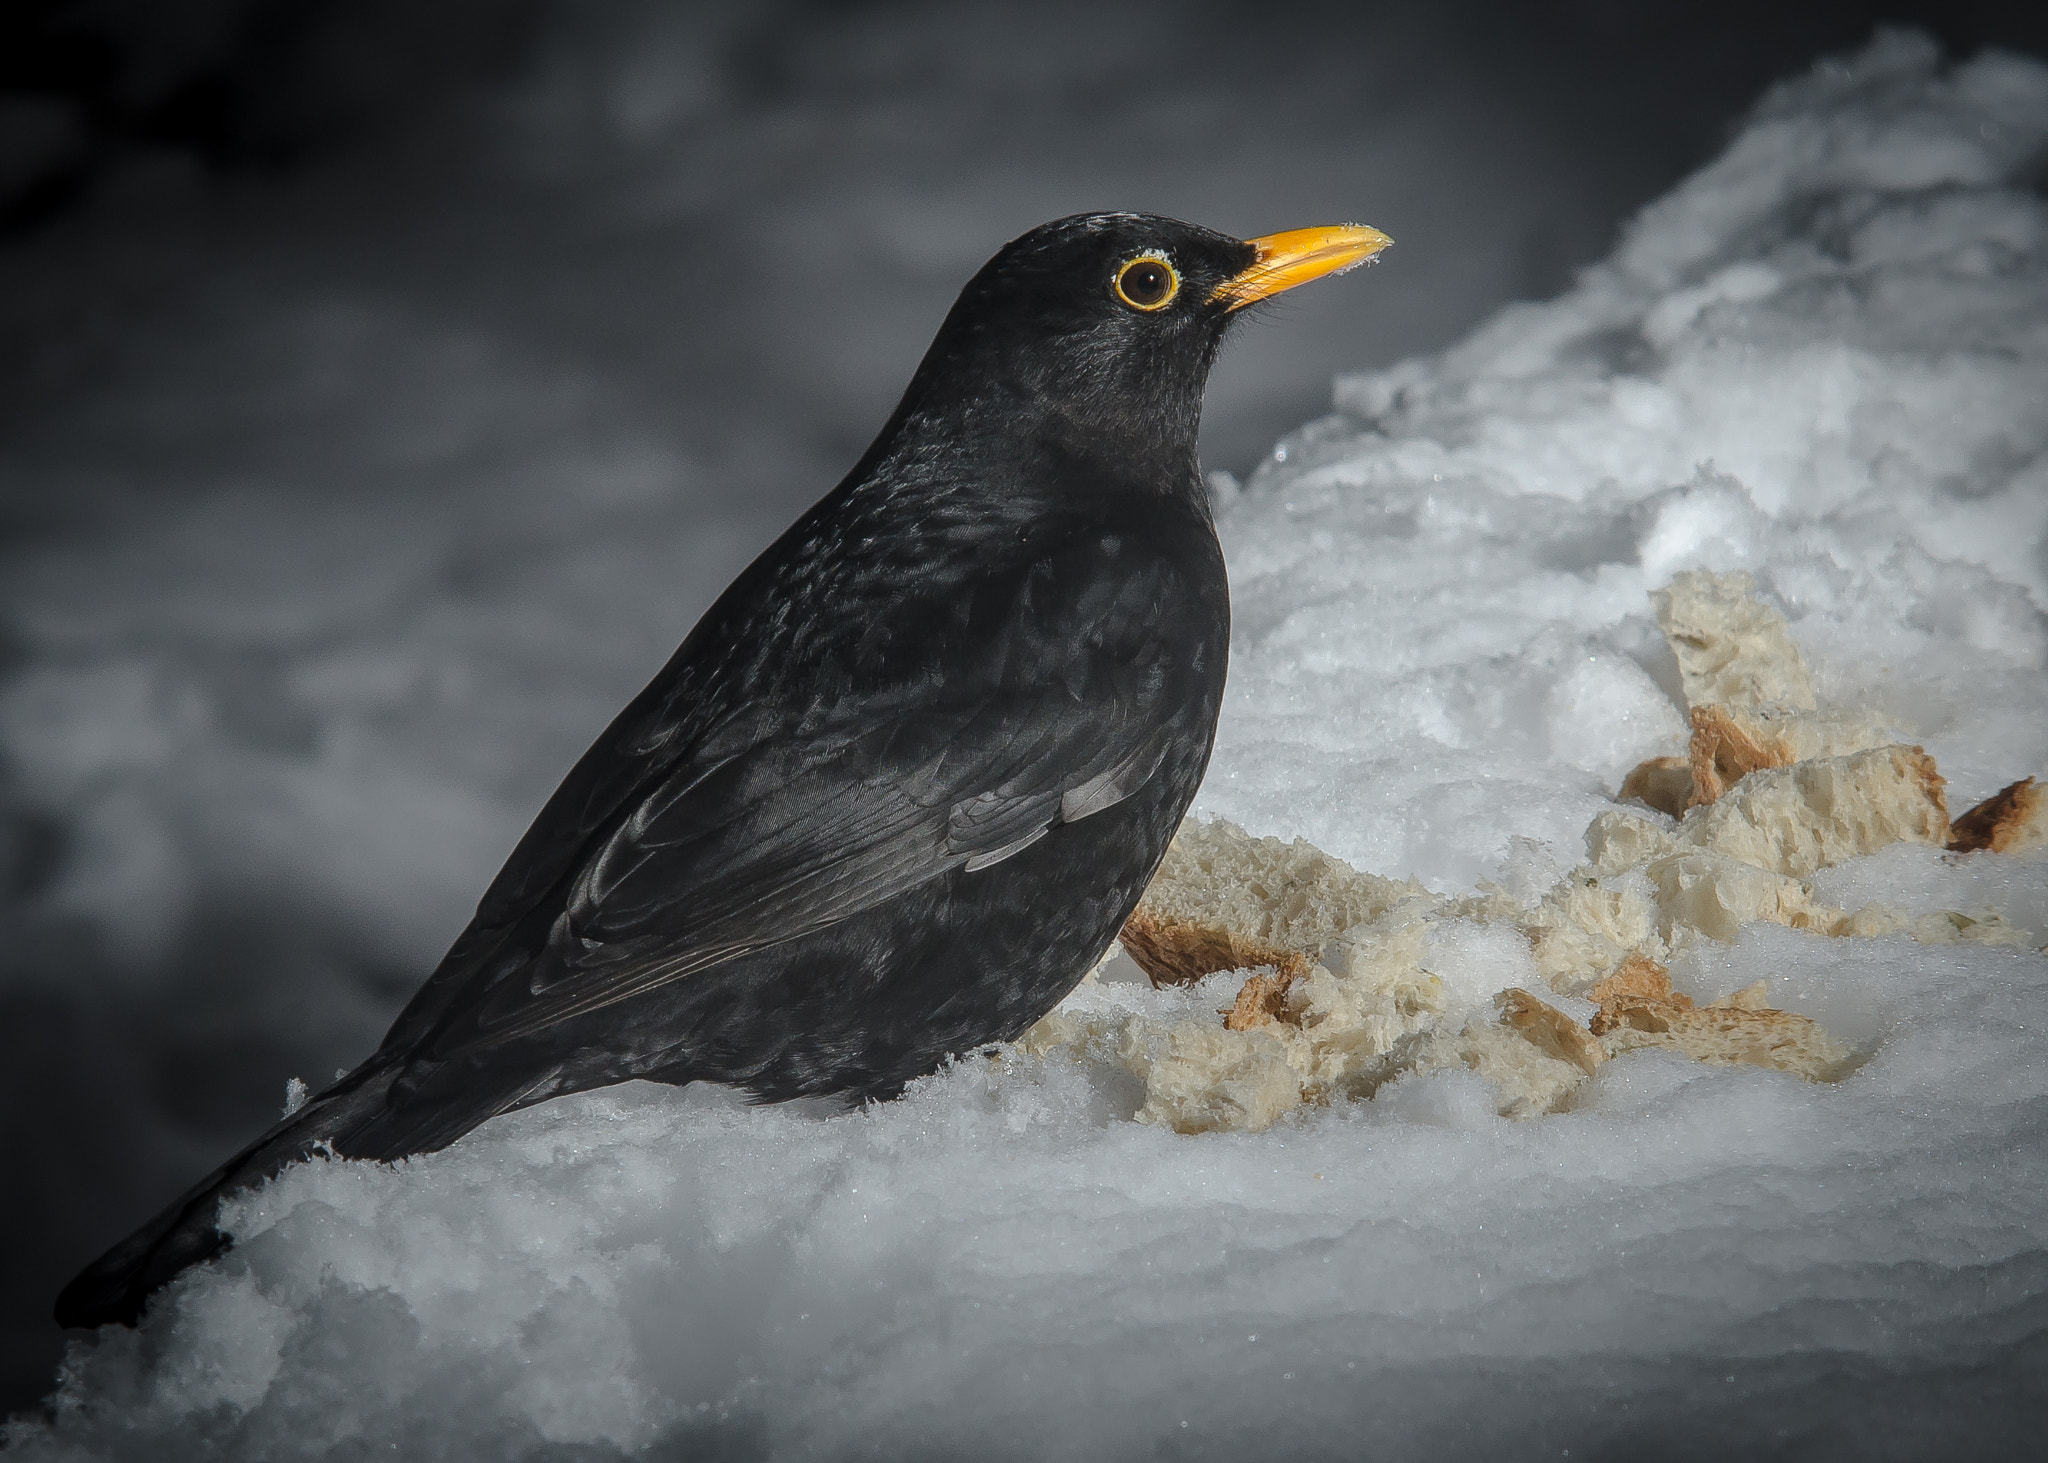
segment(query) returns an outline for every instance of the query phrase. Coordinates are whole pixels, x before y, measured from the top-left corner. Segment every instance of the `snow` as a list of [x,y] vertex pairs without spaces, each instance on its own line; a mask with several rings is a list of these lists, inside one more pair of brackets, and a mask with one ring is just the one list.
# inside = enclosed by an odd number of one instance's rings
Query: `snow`
[[[1764,981],[1772,1005],[1812,1017],[1869,1058],[1839,1084],[1636,1051],[1603,1064],[1567,1112],[1508,1122],[1476,1073],[1443,1070],[1287,1116],[1266,1132],[1182,1134],[1135,1120],[1144,1086],[1121,1061],[1084,1045],[971,1057],[873,1109],[748,1108],[721,1091],[623,1086],[498,1120],[447,1151],[392,1167],[316,1160],[227,1208],[235,1251],[168,1290],[138,1334],[110,1330],[73,1347],[51,1419],[12,1425],[22,1458],[563,1457],[1388,1457],[2020,1454],[2048,1404],[2048,905],[2048,853],[1955,855],[1902,843],[1816,874],[1818,902],[1927,912],[1994,907],[2029,934],[2019,946],[1816,935],[1762,922],[1682,949],[1672,979],[1701,1001]],[[1217,482],[1236,611],[1231,688],[1201,809],[1450,894],[1493,880],[1530,899],[1587,855],[1583,835],[1636,760],[1683,749],[1682,689],[1649,597],[1683,569],[1745,570],[1786,615],[1822,706],[1878,714],[1936,757],[1956,812],[2048,760],[2048,204],[2028,181],[2048,138],[2048,67],[1995,54],[1949,69],[1922,40],[1894,34],[1770,95],[1721,158],[1642,214],[1611,257],[1550,303],[1510,307],[1445,354],[1338,381],[1334,414],[1288,437],[1244,483]],[[505,694],[463,669],[478,616],[428,610],[403,661],[349,650],[283,668],[308,704],[339,708],[322,778],[278,770],[203,835],[252,863],[308,815],[342,828],[398,810],[443,841],[404,850],[426,924],[436,873],[510,833],[481,787],[517,774],[489,761],[444,778],[434,759],[512,755],[455,735],[368,801],[346,770],[397,708],[452,732]],[[180,845],[124,832],[206,817],[122,772],[194,755],[195,787],[266,764],[207,750],[210,706],[137,659],[126,665],[52,663],[6,685],[0,728],[8,756],[103,788],[124,846],[78,866],[136,895],[121,940],[164,940]],[[276,586],[168,613],[260,618],[304,601],[308,560],[361,553],[342,509],[319,543],[275,532]],[[1496,929],[1445,924],[1433,935],[1463,1003],[1533,974]],[[1235,980],[1155,994],[1115,962],[1070,1003],[1170,1021],[1228,1005]],[[338,582],[388,603],[465,519],[459,496],[422,520],[420,557]],[[384,890],[393,877],[338,835],[330,862],[290,876]],[[570,554],[552,572],[602,620],[615,565]],[[574,633],[483,578],[476,599],[536,638]],[[657,464],[595,464],[626,521]],[[288,749],[308,734],[286,721],[247,734]],[[178,521],[184,555],[206,552],[205,518]],[[1396,264],[1343,288],[1397,288]]]

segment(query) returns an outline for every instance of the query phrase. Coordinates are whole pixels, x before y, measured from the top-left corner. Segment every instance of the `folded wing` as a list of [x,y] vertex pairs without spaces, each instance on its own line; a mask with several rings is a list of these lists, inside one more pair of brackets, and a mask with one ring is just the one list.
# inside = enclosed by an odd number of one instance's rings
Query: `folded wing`
[[[1195,591],[1164,562],[1133,563],[1129,551],[1109,574],[1092,539],[976,589],[987,603],[960,617],[973,643],[946,645],[946,679],[921,678],[914,656],[892,675],[822,677],[834,693],[795,704],[765,698],[728,712],[667,764],[650,763],[600,835],[590,837],[571,866],[541,894],[538,907],[496,909],[500,929],[524,924],[538,938],[493,969],[483,960],[459,996],[447,991],[413,1055],[435,1062],[489,1049],[693,976],[738,956],[801,937],[956,870],[1000,878],[997,867],[1059,824],[1097,815],[1138,791],[1162,763],[1178,710],[1195,698],[1199,668],[1179,662],[1156,627],[1170,625]],[[575,777],[602,787],[606,769],[579,769]]]

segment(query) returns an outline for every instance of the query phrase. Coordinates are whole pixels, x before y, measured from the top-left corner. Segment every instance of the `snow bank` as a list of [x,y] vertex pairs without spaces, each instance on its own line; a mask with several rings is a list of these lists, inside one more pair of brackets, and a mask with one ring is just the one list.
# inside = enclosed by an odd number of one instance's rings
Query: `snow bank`
[[[499,1120],[449,1151],[395,1167],[313,1162],[229,1210],[236,1251],[168,1291],[139,1334],[109,1332],[73,1351],[52,1421],[13,1427],[23,1458],[560,1457],[1337,1457],[2020,1454],[2048,1399],[2048,929],[2048,852],[1966,854],[1903,842],[1813,873],[1814,899],[1924,913],[1993,906],[2030,934],[2023,946],[1812,933],[1765,921],[1688,943],[1670,965],[1677,989],[1702,1003],[1763,981],[1770,1005],[1811,1018],[1868,1060],[1836,1084],[1638,1050],[1600,1064],[1568,1111],[1512,1123],[1479,1073],[1450,1068],[1286,1115],[1266,1131],[1183,1134],[1135,1120],[1145,1089],[1124,1059],[1083,1042],[968,1059],[888,1105],[856,1113],[743,1108],[721,1092],[619,1088]],[[1820,706],[1865,708],[1936,758],[1957,810],[2048,763],[2048,205],[2026,185],[2048,141],[2048,68],[1993,56],[1947,71],[1919,40],[1891,36],[1772,95],[1724,157],[1640,217],[1613,257],[1556,302],[1509,310],[1445,356],[1338,383],[1336,414],[1289,438],[1247,484],[1217,483],[1239,617],[1230,698],[1202,809],[1448,896],[1490,881],[1532,903],[1586,856],[1581,837],[1637,762],[1685,751],[1682,676],[1649,598],[1683,569],[1744,570],[1786,616]],[[1243,975],[1155,993],[1115,963],[1067,1009],[1219,1022]],[[1478,993],[1532,953],[1468,927],[1439,934],[1435,963]]]

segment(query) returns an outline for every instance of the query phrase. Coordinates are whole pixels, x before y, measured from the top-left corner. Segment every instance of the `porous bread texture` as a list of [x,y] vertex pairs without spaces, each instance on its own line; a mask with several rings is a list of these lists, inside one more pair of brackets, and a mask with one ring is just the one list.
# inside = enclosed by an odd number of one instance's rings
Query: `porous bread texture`
[[1703,849],[1687,849],[1650,862],[1643,871],[1655,889],[1659,931],[1668,943],[1681,944],[1689,930],[1726,942],[1734,940],[1744,924],[1766,921],[1823,933],[1833,932],[1842,916],[1840,909],[1816,904],[1803,883],[1722,853]]
[[1677,817],[1691,807],[1713,803],[1737,782],[1753,772],[1817,758],[1842,756],[1890,744],[1897,736],[1882,718],[1860,710],[1819,709],[1805,664],[1782,613],[1754,596],[1751,575],[1685,571],[1651,597],[1667,641],[1678,662],[1692,730],[1685,758],[1659,757],[1642,763],[1625,778],[1620,795]]
[[1786,765],[1795,759],[1773,740],[1759,736],[1723,706],[1693,706],[1690,716],[1692,731],[1687,760],[1687,791],[1680,810],[1716,801],[1728,787],[1753,771]]
[[1557,882],[1538,903],[1513,917],[1530,940],[1538,970],[1553,990],[1574,995],[1606,975],[1632,952],[1649,951],[1661,959],[1667,952],[1667,931],[1661,928],[1652,883],[1643,877],[1629,877],[1626,869],[1616,871],[1621,877],[1603,877],[1598,870],[1581,867]]
[[1845,756],[1815,759],[1753,773],[1725,798],[1689,811],[1677,835],[1678,844],[1734,857],[1759,868],[1802,879],[1829,865],[1905,840],[1944,846],[1950,833],[1943,781],[1932,759],[1921,748],[1893,745]]
[[1290,978],[1306,972],[1309,961],[1303,952],[1286,949],[1232,930],[1215,921],[1176,920],[1140,906],[1129,918],[1118,936],[1122,945],[1156,987],[1192,984],[1217,971],[1268,966]]
[[1882,716],[1857,708],[1824,708],[1817,711],[1782,714],[1733,708],[1729,714],[1755,739],[1769,747],[1781,765],[1818,758],[1842,756],[1899,742],[1896,729]]
[[1528,1031],[1476,1014],[1455,1030],[1433,1029],[1415,1042],[1401,1070],[1418,1076],[1462,1066],[1482,1076],[1494,1090],[1497,1110],[1505,1118],[1525,1120],[1561,1110],[1588,1076],[1580,1066],[1530,1039]]
[[1816,758],[1844,755],[1890,744],[1896,739],[1885,721],[1868,713],[1834,710],[1780,714],[1714,705],[1691,708],[1691,735],[1686,755],[1654,757],[1639,764],[1625,777],[1618,796],[1623,802],[1635,800],[1669,816],[1682,817],[1689,808],[1714,802],[1749,773]]
[[1813,759],[1840,756],[1885,746],[1896,741],[1886,722],[1866,713],[1832,710],[1780,715],[1719,706],[1703,706],[1691,710],[1693,731],[1687,757],[1690,785],[1686,807],[1712,803],[1749,773]]
[[1806,666],[1783,613],[1753,596],[1754,578],[1744,571],[1721,575],[1699,569],[1679,572],[1667,587],[1650,594],[1657,621],[1678,660],[1685,699],[1691,707],[1718,705],[1811,712],[1818,707]]
[[1498,995],[1495,1002],[1501,1013],[1500,1024],[1520,1036],[1548,1057],[1571,1064],[1586,1076],[1592,1075],[1607,1057],[1607,1051],[1589,1030],[1555,1007],[1520,988],[1509,988]]
[[1596,815],[1585,831],[1584,840],[1591,866],[1597,875],[1613,877],[1675,851],[1678,845],[1674,829],[1627,811],[1618,809],[1604,811]]
[[1957,818],[1951,826],[1948,848],[1959,853],[1986,850],[2001,853],[2020,853],[2048,845],[2048,790],[2038,786],[2031,775],[2006,787]]
[[1854,1064],[1851,1051],[1808,1017],[1769,1008],[1764,983],[1760,981],[1701,1007],[1671,987],[1667,969],[1637,956],[1589,994],[1600,1006],[1588,1025],[1610,1056],[1651,1047],[1673,1050],[1705,1063],[1728,1065],[1755,1065],[1790,1073],[1811,1081],[1838,1081]]
[[1321,958],[1324,948],[1350,928],[1376,919],[1404,901],[1427,895],[1415,881],[1395,881],[1359,871],[1301,839],[1255,838],[1227,820],[1188,820],[1177,833],[1153,881],[1121,935],[1122,944],[1155,985],[1187,984],[1215,971],[1267,966],[1296,977]]
[[[1849,913],[1815,901],[1803,881],[1822,868],[1905,840],[1941,846],[1949,833],[1943,784],[1933,761],[1918,747],[1891,746],[1752,772],[1726,798],[1691,808],[1674,828],[1621,810],[1600,813],[1587,828],[1588,872],[1571,877],[1612,890],[1631,870],[1640,869],[1654,892],[1647,903],[1657,935],[1668,943],[1681,943],[1689,931],[1731,941],[1744,924],[1763,920],[1824,933],[1852,933]],[[1646,911],[1639,905],[1625,932],[1628,946],[1662,959],[1639,935]],[[1550,975],[1556,989],[1575,989],[1573,984]]]
[[1284,1042],[1269,1029],[1237,1030],[1191,1021],[1165,1023],[1134,1020],[1126,1026],[1119,1052],[1124,1064],[1146,1082],[1146,1097],[1136,1119],[1187,1133],[1264,1130],[1303,1101],[1303,1082]]

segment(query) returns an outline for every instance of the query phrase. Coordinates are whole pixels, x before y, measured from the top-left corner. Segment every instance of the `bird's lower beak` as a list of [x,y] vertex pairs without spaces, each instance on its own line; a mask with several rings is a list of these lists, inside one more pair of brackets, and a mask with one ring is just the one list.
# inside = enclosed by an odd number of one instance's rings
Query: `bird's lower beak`
[[1291,230],[1248,240],[1257,252],[1254,264],[1217,287],[1212,297],[1232,311],[1327,275],[1339,273],[1369,261],[1394,241],[1378,230],[1364,225],[1338,225]]

